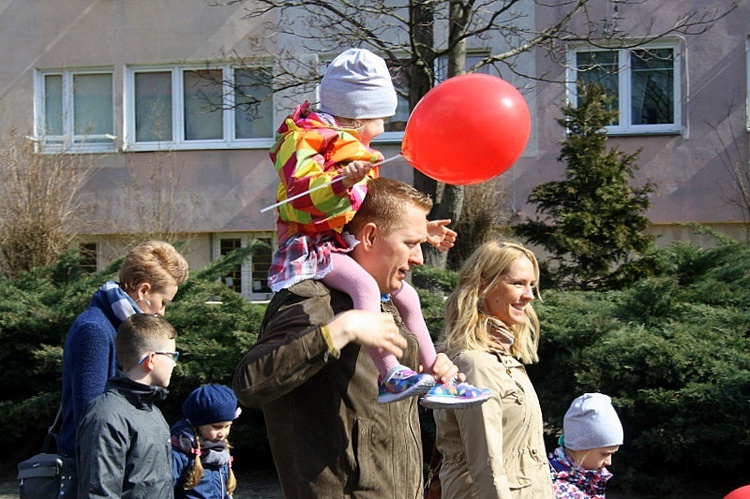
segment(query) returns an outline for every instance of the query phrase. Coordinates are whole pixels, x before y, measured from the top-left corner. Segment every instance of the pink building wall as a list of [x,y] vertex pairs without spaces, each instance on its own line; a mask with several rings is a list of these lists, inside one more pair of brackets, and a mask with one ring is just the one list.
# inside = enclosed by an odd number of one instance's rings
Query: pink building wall
[[[729,200],[737,194],[737,187],[727,163],[734,163],[748,169],[748,140],[746,127],[747,69],[746,47],[750,6],[747,2],[741,2],[737,9],[703,34],[669,38],[678,41],[681,54],[682,134],[612,136],[608,143],[628,153],[643,148],[638,163],[640,170],[633,183],[639,184],[648,179],[655,183],[657,190],[652,199],[652,206],[647,215],[658,226],[695,222],[724,226],[747,223],[748,213]],[[565,165],[557,161],[564,131],[555,120],[561,116],[560,108],[566,101],[565,87],[558,84],[538,84],[536,92],[529,95],[534,111],[536,142],[529,145],[524,156],[508,175],[517,204],[513,209],[534,216],[534,207],[525,203],[529,192],[538,183],[561,179]],[[626,32],[644,36],[650,19],[654,19],[653,32],[668,28],[668,23],[680,12],[706,8],[706,2],[696,1],[642,2],[639,6],[619,4],[620,27]],[[537,72],[547,72],[552,78],[564,78],[563,69],[542,57],[537,57]],[[610,2],[597,2],[602,8],[591,13],[594,19],[607,15],[603,6]],[[547,11],[538,11],[538,25],[545,25],[551,21],[540,16]],[[717,131],[729,147],[722,147]]]

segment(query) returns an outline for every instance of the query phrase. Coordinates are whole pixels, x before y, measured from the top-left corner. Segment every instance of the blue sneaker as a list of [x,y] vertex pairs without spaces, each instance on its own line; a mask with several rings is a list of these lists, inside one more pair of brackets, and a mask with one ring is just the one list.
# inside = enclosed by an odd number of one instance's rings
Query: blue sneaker
[[430,374],[419,374],[402,365],[398,365],[390,370],[385,377],[379,378],[379,389],[378,402],[383,404],[398,401],[409,397],[422,395],[428,392],[435,384],[435,380]]
[[455,379],[448,383],[436,385],[428,391],[421,401],[421,405],[433,409],[462,409],[483,403],[490,399],[493,395],[492,391],[486,388],[478,388],[464,382],[459,382]]

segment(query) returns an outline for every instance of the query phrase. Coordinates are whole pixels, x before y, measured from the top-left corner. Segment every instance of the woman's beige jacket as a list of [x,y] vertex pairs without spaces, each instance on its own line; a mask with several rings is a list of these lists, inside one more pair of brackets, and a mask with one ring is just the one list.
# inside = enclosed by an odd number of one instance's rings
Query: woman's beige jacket
[[490,388],[494,394],[493,398],[481,405],[465,409],[433,411],[437,427],[436,443],[444,458],[440,473],[443,499],[479,498],[484,499],[553,499],[554,497],[543,437],[543,421],[538,398],[524,367],[518,360],[502,352],[464,351],[452,359],[460,371],[465,373],[468,382],[476,386]]

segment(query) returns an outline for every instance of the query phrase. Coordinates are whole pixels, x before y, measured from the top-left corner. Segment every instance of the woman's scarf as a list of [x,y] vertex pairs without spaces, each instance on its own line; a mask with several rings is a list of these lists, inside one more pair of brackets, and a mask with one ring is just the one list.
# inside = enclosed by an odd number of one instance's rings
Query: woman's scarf
[[493,342],[493,345],[506,352],[509,352],[514,342],[514,335],[502,321],[493,316],[485,314],[481,314],[485,317],[487,325],[488,333]]
[[102,294],[105,301],[110,307],[115,316],[120,320],[124,322],[127,318],[136,313],[142,313],[142,311],[137,305],[133,299],[122,290],[117,282],[113,281],[108,281],[99,288],[98,292]]

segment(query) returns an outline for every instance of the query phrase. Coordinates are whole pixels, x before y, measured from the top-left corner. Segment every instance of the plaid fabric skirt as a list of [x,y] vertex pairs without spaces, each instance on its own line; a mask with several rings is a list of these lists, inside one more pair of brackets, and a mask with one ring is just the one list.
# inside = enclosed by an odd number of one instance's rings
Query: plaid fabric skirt
[[321,279],[331,271],[333,267],[331,259],[331,252],[349,253],[358,243],[354,236],[346,232],[340,234],[334,231],[327,231],[311,235],[298,233],[283,242],[275,254],[269,269],[268,282],[274,293],[307,279]]

